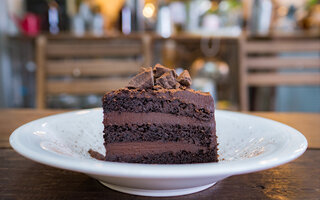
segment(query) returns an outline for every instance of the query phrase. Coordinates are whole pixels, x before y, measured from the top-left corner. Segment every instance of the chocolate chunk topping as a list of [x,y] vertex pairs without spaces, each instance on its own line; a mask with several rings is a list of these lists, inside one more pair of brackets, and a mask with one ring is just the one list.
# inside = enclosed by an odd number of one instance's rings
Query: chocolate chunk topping
[[154,76],[155,78],[159,78],[161,76],[165,73],[171,71],[176,79],[177,77],[177,75],[174,69],[167,68],[159,64],[156,64],[154,68]]
[[159,78],[161,76],[165,73],[170,71],[173,70],[165,67],[160,64],[156,64],[154,68],[154,76],[155,78]]
[[158,90],[162,88],[169,89],[177,89],[179,88],[184,90],[190,87],[192,81],[188,71],[184,70],[180,76],[178,77],[174,69],[170,69],[163,66],[159,64],[156,64],[153,70],[151,67],[147,68],[142,68],[142,72],[137,75],[131,79],[127,87],[129,88],[150,89],[154,90]]
[[173,71],[169,71],[165,73],[158,78],[156,80],[156,85],[159,85],[163,87],[163,88],[170,89],[176,88],[177,82],[177,81],[173,73],[171,72]]
[[159,86],[161,85],[156,85],[152,88],[155,90],[159,90],[163,88],[164,87]]
[[154,80],[152,67],[148,67],[150,68],[144,68],[142,72],[141,72],[130,80],[128,86],[126,87],[137,88],[145,89],[148,88],[152,88],[154,85]]
[[184,70],[179,76],[177,79],[178,82],[183,86],[190,87],[192,82],[189,72],[186,70]]
[[181,84],[178,82],[176,82],[175,87],[175,89],[181,88]]

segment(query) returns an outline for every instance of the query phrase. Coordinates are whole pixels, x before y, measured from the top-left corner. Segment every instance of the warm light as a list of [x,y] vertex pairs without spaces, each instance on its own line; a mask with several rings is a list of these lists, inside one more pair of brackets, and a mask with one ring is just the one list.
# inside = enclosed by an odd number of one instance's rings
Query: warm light
[[278,8],[277,11],[278,16],[282,17],[286,16],[288,12],[288,8],[284,6],[282,6]]
[[155,10],[155,6],[151,3],[148,3],[144,6],[143,11],[143,16],[147,18],[151,18],[153,15]]

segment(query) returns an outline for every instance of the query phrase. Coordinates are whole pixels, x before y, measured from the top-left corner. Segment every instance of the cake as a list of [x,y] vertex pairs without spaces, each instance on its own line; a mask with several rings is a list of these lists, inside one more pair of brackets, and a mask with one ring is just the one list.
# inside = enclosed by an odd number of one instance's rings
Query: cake
[[191,79],[187,70],[184,70],[178,77],[175,70],[157,64],[155,67],[143,68],[142,72],[131,79],[127,87],[112,91],[105,94],[103,98],[103,110],[104,138],[106,151],[106,155],[103,159],[107,161],[135,163],[160,164],[173,164],[196,163],[217,162],[217,148],[216,129],[214,111],[214,100],[210,94],[190,89]]

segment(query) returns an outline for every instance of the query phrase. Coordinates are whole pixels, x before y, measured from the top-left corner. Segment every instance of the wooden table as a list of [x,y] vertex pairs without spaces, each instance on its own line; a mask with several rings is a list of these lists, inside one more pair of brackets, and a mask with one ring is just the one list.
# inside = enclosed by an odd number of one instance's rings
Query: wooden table
[[[0,199],[28,199],[32,200],[43,199],[152,199],[149,197],[144,197],[129,195],[114,191],[103,186],[95,180],[85,175],[64,170],[57,169],[33,162],[17,154],[10,146],[8,142],[9,136],[14,129],[23,124],[32,120],[42,117],[63,112],[62,110],[0,110]],[[284,113],[250,113],[252,114],[276,120],[282,122],[291,126],[302,132],[307,138],[309,143],[309,147],[305,154],[296,160],[287,164],[271,169],[255,173],[233,176],[219,182],[214,186],[204,191],[189,195],[184,196],[167,198],[168,199],[275,199],[320,199],[320,114]]]

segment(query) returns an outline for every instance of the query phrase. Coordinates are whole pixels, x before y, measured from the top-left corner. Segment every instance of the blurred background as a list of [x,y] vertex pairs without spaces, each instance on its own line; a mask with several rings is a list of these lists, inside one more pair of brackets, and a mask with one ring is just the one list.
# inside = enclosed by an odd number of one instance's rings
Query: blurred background
[[148,67],[160,63],[168,67],[176,69],[178,73],[186,69],[190,70],[193,81],[193,88],[211,93],[215,99],[217,108],[240,111],[320,112],[320,5],[319,0],[161,0],[0,0],[0,108],[88,108],[101,106],[101,97],[107,91],[125,86],[129,79],[138,72],[141,66]]

